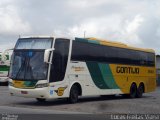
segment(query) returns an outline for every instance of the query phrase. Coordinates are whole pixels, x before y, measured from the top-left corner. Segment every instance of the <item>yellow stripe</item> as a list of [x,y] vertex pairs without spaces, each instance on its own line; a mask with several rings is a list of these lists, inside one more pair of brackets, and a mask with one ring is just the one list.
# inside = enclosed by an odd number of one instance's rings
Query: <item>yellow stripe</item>
[[122,48],[136,50],[146,52],[156,53],[155,52],[153,49],[148,49],[138,48],[126,45],[126,44],[119,42],[115,42],[101,39],[95,38],[86,38],[89,40],[95,40],[100,42],[100,44],[108,46],[110,46]]

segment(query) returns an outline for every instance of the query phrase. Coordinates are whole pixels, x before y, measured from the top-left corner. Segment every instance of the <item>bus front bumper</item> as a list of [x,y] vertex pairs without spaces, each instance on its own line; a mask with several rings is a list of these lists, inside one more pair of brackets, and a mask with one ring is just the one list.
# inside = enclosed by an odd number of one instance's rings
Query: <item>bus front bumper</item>
[[31,98],[44,98],[47,99],[52,97],[49,95],[49,91],[48,87],[40,88],[28,89],[24,89],[16,88],[12,86],[9,86],[9,91],[12,96],[26,97]]

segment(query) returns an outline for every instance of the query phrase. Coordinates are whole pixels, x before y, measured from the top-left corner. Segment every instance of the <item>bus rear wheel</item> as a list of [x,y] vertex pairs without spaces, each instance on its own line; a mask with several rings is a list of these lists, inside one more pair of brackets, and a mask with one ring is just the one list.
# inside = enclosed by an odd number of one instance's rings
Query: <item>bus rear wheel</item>
[[135,83],[133,83],[130,88],[130,95],[129,93],[130,98],[135,98],[137,94],[137,87]]
[[144,85],[142,84],[140,84],[137,90],[137,98],[141,98],[144,92]]
[[69,102],[72,103],[77,103],[78,101],[79,90],[77,86],[75,85],[73,86],[72,87],[70,91]]
[[47,100],[43,98],[36,98],[37,101],[43,103],[41,102],[45,102]]

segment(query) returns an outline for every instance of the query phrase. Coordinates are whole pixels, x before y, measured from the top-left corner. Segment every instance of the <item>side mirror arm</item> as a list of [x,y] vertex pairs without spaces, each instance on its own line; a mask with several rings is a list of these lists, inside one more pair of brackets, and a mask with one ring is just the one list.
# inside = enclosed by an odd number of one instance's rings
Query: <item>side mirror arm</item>
[[44,62],[47,63],[52,64],[49,60],[50,51],[51,52],[55,50],[54,48],[50,49],[46,49],[44,53]]

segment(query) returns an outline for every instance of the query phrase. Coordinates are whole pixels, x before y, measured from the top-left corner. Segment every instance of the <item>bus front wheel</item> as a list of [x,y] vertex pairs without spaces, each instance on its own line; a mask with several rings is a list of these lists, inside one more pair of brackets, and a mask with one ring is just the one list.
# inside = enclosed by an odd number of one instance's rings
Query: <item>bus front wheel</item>
[[75,85],[73,85],[70,91],[69,101],[70,103],[74,103],[78,102],[78,97],[79,93],[78,95],[79,91],[79,90],[77,86]]
[[37,98],[35,99],[39,102],[45,102],[47,100],[43,98]]
[[130,98],[135,98],[137,94],[137,87],[135,83],[133,83],[130,88],[130,95],[129,93]]

